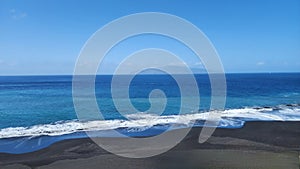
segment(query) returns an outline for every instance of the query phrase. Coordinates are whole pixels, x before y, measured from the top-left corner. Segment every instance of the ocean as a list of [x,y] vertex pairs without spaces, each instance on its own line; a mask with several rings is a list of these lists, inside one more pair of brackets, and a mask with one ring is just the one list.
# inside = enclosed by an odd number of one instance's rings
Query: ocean
[[[95,83],[95,89],[98,106],[105,119],[106,120],[92,120],[82,121],[78,120],[73,104],[72,93],[72,76],[0,76],[0,152],[14,153],[17,154],[35,151],[46,147],[56,142],[67,139],[88,137],[84,131],[102,131],[100,132],[95,132],[95,136],[106,137],[114,137],[110,131],[115,130],[129,136],[150,136],[158,134],[167,129],[173,123],[178,123],[178,127],[203,126],[205,118],[210,111],[211,93],[210,83],[208,75],[204,74],[198,74],[194,76],[197,81],[200,97],[200,105],[198,110],[188,110],[179,115],[178,114],[181,104],[180,100],[181,96],[179,88],[175,80],[169,75],[139,75],[135,76],[130,85],[129,90],[130,101],[139,112],[132,112],[128,111],[124,116],[120,114],[114,104],[114,99],[123,99],[121,98],[113,98],[111,92],[112,75],[97,75]],[[226,74],[227,91],[226,104],[224,108],[220,113],[222,118],[218,126],[221,128],[240,128],[248,121],[300,121],[300,73],[261,73],[253,74]],[[154,111],[149,112],[147,111],[151,106],[149,99],[149,93],[155,89],[163,90],[167,100],[165,108],[161,115]],[[163,99],[158,96],[151,101],[155,103],[161,103]],[[193,93],[185,97],[194,98]],[[178,122],[178,116],[182,117],[183,120]],[[124,90],[121,85],[118,90]]]

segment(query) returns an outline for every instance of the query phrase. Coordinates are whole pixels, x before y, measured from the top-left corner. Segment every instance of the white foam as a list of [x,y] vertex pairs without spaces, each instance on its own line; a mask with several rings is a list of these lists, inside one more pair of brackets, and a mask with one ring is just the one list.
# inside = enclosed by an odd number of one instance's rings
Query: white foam
[[[109,130],[121,128],[128,128],[128,132],[133,131],[140,131],[145,130],[154,126],[159,125],[178,124],[182,126],[192,126],[196,120],[197,121],[206,120],[208,117],[210,112],[206,112],[202,113],[193,113],[181,115],[175,115],[159,116],[154,114],[148,113],[139,113],[126,115],[129,120],[105,120],[91,121],[81,122],[77,120],[72,121],[58,122],[53,124],[37,125],[29,127],[15,127],[5,128],[0,130],[0,138],[7,138],[29,136],[39,136],[43,135],[54,136],[68,134],[83,131],[88,131]],[[217,112],[220,116],[222,120],[219,124],[219,127],[232,127],[244,124],[243,123],[243,120],[258,120],[267,121],[271,120],[282,121],[300,121],[300,105],[295,105],[293,106],[279,106],[275,108],[254,108],[232,109]]]

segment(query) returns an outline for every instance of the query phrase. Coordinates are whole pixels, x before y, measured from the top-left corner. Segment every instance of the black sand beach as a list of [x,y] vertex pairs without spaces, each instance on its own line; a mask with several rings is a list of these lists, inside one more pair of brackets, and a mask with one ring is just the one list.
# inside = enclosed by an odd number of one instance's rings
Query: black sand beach
[[[169,168],[176,169],[255,169],[299,169],[300,133],[300,122],[247,122],[243,128],[237,129],[224,129],[218,128],[210,139],[203,144],[198,144],[198,138],[201,128],[193,128],[183,141],[171,150],[161,155],[142,159],[132,159],[116,156],[104,150],[98,146],[90,139],[79,139],[67,140],[56,143],[47,148],[35,152],[17,155],[2,153],[0,155],[0,168],[7,169],[25,169],[29,168],[50,169],[64,169],[68,168],[77,169],[155,169],[165,169]],[[106,138],[113,141],[117,138]],[[170,132],[176,135],[176,130]]]

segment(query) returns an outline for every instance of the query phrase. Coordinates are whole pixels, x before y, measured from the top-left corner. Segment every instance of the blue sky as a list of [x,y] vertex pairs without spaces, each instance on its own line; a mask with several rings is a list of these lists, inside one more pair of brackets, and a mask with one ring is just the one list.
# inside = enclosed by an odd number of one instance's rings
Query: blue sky
[[[52,74],[72,74],[77,57],[82,47],[90,36],[101,27],[113,20],[126,15],[141,12],[163,12],[179,16],[191,22],[204,32],[214,45],[218,52],[226,72],[300,72],[300,0],[294,0],[193,0],[188,1],[182,0],[117,0],[96,1],[72,0],[29,0],[25,1],[17,0],[0,0],[0,75],[29,75]],[[132,39],[126,47],[121,47],[107,56],[101,68],[105,74],[112,72],[114,65],[117,65],[121,58],[138,48],[155,47],[166,48],[175,53],[181,53],[190,66],[197,67],[199,62],[189,51],[175,42],[159,37],[150,36]]]

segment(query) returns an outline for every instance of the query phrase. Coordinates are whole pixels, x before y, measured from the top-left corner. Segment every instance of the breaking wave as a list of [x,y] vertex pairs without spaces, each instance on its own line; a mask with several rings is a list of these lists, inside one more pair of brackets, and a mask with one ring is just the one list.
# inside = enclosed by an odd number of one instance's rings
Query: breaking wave
[[[171,124],[175,124],[180,127],[204,126],[203,125],[210,112],[201,112],[179,115],[169,115],[161,116],[153,114],[140,112],[142,113],[130,114],[126,116],[129,120],[122,120],[118,119],[112,120],[102,120],[86,121],[84,122],[76,120],[70,121],[62,121],[51,124],[38,125],[27,127],[15,127],[5,128],[0,130],[0,138],[26,137],[45,136],[56,136],[86,131],[100,131],[120,129],[126,129],[127,132],[138,131],[143,131],[152,127],[165,126],[170,126]],[[224,128],[238,128],[243,126],[245,121],[300,121],[300,104],[290,104],[288,105],[281,105],[274,107],[256,107],[237,109],[230,109],[222,111],[218,111],[221,117],[221,120],[217,127]]]

